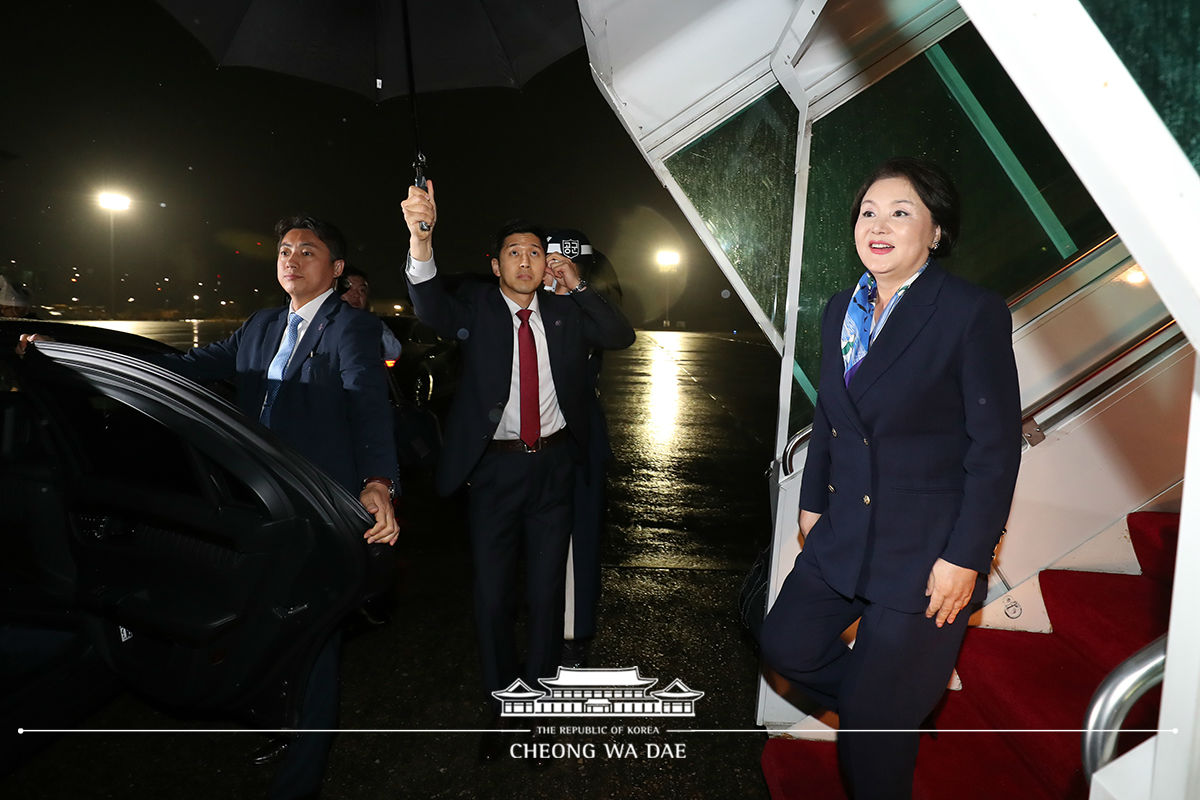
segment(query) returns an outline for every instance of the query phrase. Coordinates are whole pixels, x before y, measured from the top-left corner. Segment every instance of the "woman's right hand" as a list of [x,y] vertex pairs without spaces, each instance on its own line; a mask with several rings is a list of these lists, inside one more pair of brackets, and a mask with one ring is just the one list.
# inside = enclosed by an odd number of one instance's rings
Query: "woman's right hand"
[[801,509],[799,517],[799,536],[801,548],[803,548],[806,539],[810,531],[815,525],[822,515],[819,513]]

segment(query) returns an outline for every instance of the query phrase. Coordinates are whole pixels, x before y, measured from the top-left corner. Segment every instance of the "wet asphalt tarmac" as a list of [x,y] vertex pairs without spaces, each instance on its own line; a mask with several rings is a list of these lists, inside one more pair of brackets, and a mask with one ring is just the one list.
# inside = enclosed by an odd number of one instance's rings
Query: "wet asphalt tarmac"
[[[591,667],[637,667],[661,689],[677,678],[703,694],[693,718],[541,719],[556,730],[539,741],[576,747],[576,755],[559,758],[537,772],[522,758],[477,763],[479,734],[437,731],[478,728],[485,722],[471,616],[469,560],[461,501],[436,499],[427,482],[415,481],[405,487],[408,525],[399,587],[390,624],[349,635],[343,650],[341,728],[367,731],[403,729],[410,732],[345,732],[334,743],[322,797],[328,800],[428,798],[767,798],[759,763],[765,734],[687,732],[700,729],[753,729],[758,663],[736,620],[736,597],[744,574],[770,535],[766,468],[772,454],[779,356],[763,339],[697,333],[643,332],[628,351],[607,354],[602,386],[615,459],[610,467],[608,531],[603,551],[603,596]],[[253,733],[146,733],[67,734],[0,782],[0,796],[12,798],[255,798],[263,796],[271,771],[248,762],[263,740]],[[174,720],[126,694],[80,723],[82,728],[151,730],[212,728],[214,723]],[[604,734],[561,734],[566,724],[610,727]],[[648,732],[614,734],[613,727],[648,726]],[[531,740],[525,734],[512,734],[514,744]]]

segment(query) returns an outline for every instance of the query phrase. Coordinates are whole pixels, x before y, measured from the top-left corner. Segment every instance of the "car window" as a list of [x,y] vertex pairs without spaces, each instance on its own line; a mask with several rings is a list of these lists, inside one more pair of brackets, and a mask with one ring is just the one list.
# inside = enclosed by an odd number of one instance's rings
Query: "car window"
[[440,339],[434,329],[423,323],[416,323],[409,337],[411,341],[422,344],[434,344],[439,343]]
[[97,393],[93,392],[71,398],[72,412],[66,418],[66,423],[72,430],[74,442],[78,444],[81,464],[86,474],[154,490],[199,497],[204,495],[191,450],[172,430],[120,401]]
[[404,341],[408,340],[411,330],[416,323],[416,319],[412,317],[384,317],[383,319],[386,325],[388,325],[399,340]]

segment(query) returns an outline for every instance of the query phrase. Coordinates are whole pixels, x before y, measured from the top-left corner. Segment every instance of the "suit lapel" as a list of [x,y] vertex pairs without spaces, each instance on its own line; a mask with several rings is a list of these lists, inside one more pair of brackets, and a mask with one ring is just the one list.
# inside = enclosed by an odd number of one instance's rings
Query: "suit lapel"
[[[563,331],[563,317],[557,296],[547,292],[539,297],[539,309],[547,343],[547,350],[552,376],[555,377],[556,365],[562,363]],[[555,379],[556,387],[559,382]]]
[[278,312],[267,324],[260,346],[260,364],[264,377],[280,347],[289,307],[284,305]]
[[866,392],[892,365],[908,347],[936,310],[936,299],[946,274],[934,264],[930,264],[922,275],[912,284],[891,314],[886,324],[862,361],[848,388],[850,398],[856,404],[860,402]]
[[[503,360],[497,360],[493,362],[496,369],[503,369],[503,379],[506,385],[511,379],[511,373],[516,356],[513,331],[514,321],[503,295],[498,287],[489,288],[485,296],[485,307],[500,337],[495,344],[496,352],[504,355]],[[501,380],[498,373],[496,380]]]
[[847,293],[843,302],[831,305],[822,344],[822,350],[836,354],[836,358],[828,360],[835,374],[824,377],[820,385],[822,403],[839,406],[843,412],[836,417],[849,419],[859,431],[865,433],[866,429],[860,418],[858,411],[845,384],[840,339],[843,321],[852,294]]

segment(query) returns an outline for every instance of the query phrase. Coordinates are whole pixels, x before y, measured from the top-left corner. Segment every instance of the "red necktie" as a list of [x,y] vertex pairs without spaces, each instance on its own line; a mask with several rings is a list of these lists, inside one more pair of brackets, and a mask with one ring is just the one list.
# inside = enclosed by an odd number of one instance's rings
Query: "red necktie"
[[536,347],[532,330],[529,321],[532,310],[522,309],[516,313],[520,320],[518,331],[520,426],[520,438],[530,448],[535,447],[541,434],[538,364]]

